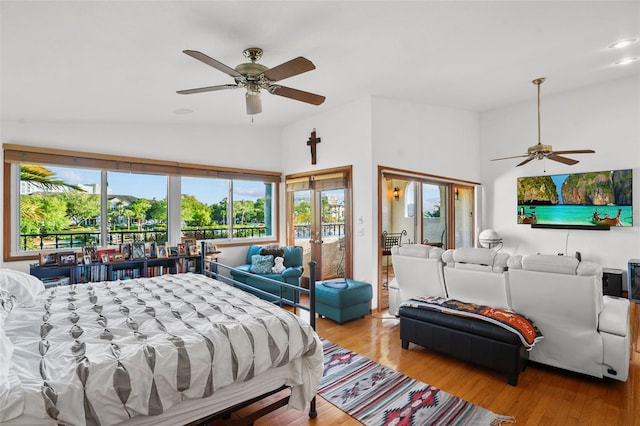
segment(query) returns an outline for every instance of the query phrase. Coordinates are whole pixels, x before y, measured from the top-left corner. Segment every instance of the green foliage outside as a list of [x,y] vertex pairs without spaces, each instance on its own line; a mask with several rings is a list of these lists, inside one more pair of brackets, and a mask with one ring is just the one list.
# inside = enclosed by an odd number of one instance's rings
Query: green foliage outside
[[309,224],[311,221],[311,206],[309,200],[302,200],[294,203],[294,225],[298,225]]
[[432,217],[430,218],[440,217],[441,215],[441,210],[440,205],[436,204],[437,205],[434,205],[432,209],[423,213],[424,217]]
[[[21,165],[21,180],[30,182],[43,191],[20,197],[20,234],[30,234],[71,232],[84,233],[99,233],[100,203],[100,195],[86,193],[79,187],[57,179],[51,171],[42,166]],[[146,230],[167,231],[167,200],[150,200],[142,198],[137,198],[128,203],[119,201],[107,215],[108,224],[110,232],[123,231],[141,231]],[[207,205],[191,195],[183,195],[181,201],[181,220],[185,229],[203,229],[227,228],[227,207],[228,201],[226,197],[218,203]],[[233,226],[264,226],[265,214],[265,199],[261,198],[255,201],[245,200],[233,201]],[[27,249],[38,249],[38,240],[34,237],[27,241]]]

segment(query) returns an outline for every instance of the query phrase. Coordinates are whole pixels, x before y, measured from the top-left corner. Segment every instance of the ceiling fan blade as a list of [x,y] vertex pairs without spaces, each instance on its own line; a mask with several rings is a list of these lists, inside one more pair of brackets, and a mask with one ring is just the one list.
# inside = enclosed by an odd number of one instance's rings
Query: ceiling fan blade
[[206,55],[198,51],[190,50],[185,50],[182,52],[194,58],[227,74],[233,77],[243,77],[240,73],[234,69]]
[[278,85],[273,85],[268,88],[269,92],[273,94],[316,105],[320,105],[327,99],[323,96],[300,90]]
[[553,154],[584,154],[595,153],[595,151],[590,149],[586,149],[584,150],[571,150],[557,151],[553,151]]
[[303,57],[298,57],[289,61],[269,69],[263,73],[265,78],[271,81],[279,81],[315,69],[315,65],[310,61]]
[[222,90],[227,89],[234,89],[239,87],[239,85],[233,84],[228,84],[222,85],[213,86],[198,88],[182,90],[176,91],[176,93],[181,94],[189,94],[206,92]]
[[520,155],[516,156],[506,157],[491,159],[490,161],[504,160],[506,159],[521,158],[530,156],[527,154],[523,154],[525,155]]
[[552,153],[547,156],[548,159],[559,162],[569,165],[573,165],[579,162],[580,161],[572,159],[565,157],[563,157],[556,154],[558,153]]
[[531,161],[536,157],[533,156],[531,156],[529,157],[520,163],[516,165],[516,167],[521,166],[525,164],[526,164]]

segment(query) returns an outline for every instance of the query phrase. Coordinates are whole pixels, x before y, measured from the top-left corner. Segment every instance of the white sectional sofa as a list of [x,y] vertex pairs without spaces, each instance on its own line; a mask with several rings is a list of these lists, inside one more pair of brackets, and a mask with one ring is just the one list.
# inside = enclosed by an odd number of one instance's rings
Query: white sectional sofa
[[627,381],[629,362],[630,322],[628,300],[602,295],[602,270],[600,266],[586,261],[580,262],[575,257],[537,254],[522,256],[513,256],[490,249],[478,248],[464,248],[443,252],[441,262],[435,256],[436,252],[406,246],[392,249],[395,279],[390,286],[390,312],[397,315],[400,303],[408,298],[418,296],[438,296],[511,310],[532,320],[545,337],[529,352],[530,360],[556,367],[597,377],[608,377],[623,381]]
[[544,336],[543,340],[534,346],[530,353],[530,360],[565,369],[598,377],[609,377],[625,382],[628,376],[630,337],[629,300],[602,295],[602,270],[599,265],[567,256],[533,254],[522,256],[511,256],[508,261],[508,281],[512,310],[533,320]]

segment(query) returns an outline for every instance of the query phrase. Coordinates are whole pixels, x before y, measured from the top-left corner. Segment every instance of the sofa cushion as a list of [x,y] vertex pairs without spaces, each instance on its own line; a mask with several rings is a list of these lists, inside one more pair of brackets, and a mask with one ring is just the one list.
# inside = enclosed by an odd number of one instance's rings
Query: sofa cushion
[[581,261],[578,265],[576,272],[577,275],[586,276],[594,275],[598,275],[602,276],[602,267],[598,264],[594,262],[586,261]]
[[598,331],[625,337],[629,331],[628,321],[629,323],[629,301],[626,299],[608,296],[603,296],[603,303],[604,306],[599,316]]
[[469,263],[482,265],[493,266],[496,251],[492,249],[482,248],[466,248],[462,247],[464,248],[459,248],[453,251],[453,260],[457,263]]
[[271,244],[262,247],[259,252],[260,255],[271,255],[275,257],[285,257],[285,252],[283,247],[278,244]]
[[257,254],[252,256],[252,260],[250,270],[250,272],[257,274],[268,274],[272,272],[272,268],[274,264],[274,255],[263,255]]
[[461,269],[479,270],[484,271],[502,272],[506,269],[509,256],[507,253],[498,253],[495,249],[463,247],[454,250],[452,249],[445,251],[442,255],[443,261],[449,266]]
[[522,255],[521,265],[522,263],[522,269],[532,271],[556,273],[572,275],[576,275],[579,262],[575,257],[571,256],[548,255],[540,254]]
[[395,246],[391,248],[392,255],[400,255],[405,256],[425,258],[434,259],[440,259],[444,251],[443,249],[435,247],[422,244],[407,244],[402,246]]
[[392,246],[391,251],[392,255],[401,255],[406,256],[417,257],[428,258],[430,252],[433,247],[425,245],[419,244],[409,244],[402,246]]
[[303,257],[304,255],[302,246],[283,246],[284,252],[284,266],[288,268],[295,267],[303,267]]

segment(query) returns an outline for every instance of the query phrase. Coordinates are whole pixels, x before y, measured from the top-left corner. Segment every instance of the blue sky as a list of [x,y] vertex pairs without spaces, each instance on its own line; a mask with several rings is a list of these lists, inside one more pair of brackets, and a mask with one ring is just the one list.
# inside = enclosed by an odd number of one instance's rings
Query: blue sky
[[[108,185],[112,194],[125,195],[132,195],[139,198],[156,199],[166,199],[167,181],[165,176],[115,172],[108,172]],[[207,204],[216,203],[228,195],[228,181],[221,179],[182,178],[182,193],[195,196],[199,200]],[[68,183],[89,185],[100,183],[100,171],[73,168],[47,167],[60,179]],[[234,181],[234,200],[255,200],[264,196],[264,184],[260,182]]]
[[559,203],[562,204],[563,202],[562,197],[562,193],[561,189],[563,183],[569,175],[567,174],[563,174],[561,175],[552,175],[550,176],[551,178],[554,182],[556,186],[556,190],[558,195]]

